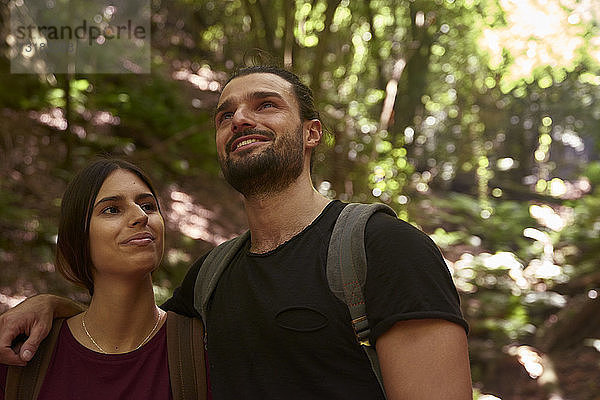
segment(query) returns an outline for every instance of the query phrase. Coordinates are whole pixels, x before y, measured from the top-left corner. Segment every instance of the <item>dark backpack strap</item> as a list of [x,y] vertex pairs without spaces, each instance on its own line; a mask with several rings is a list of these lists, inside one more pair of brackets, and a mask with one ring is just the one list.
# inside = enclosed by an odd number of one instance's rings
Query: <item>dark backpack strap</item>
[[53,352],[57,342],[62,324],[65,319],[58,319],[54,321],[52,329],[47,337],[40,345],[34,356],[25,367],[11,366],[8,368],[5,394],[5,400],[35,400],[38,396],[51,360]]
[[370,345],[369,340],[370,329],[366,314],[366,310],[363,289],[366,281],[367,269],[367,264],[365,246],[365,228],[368,220],[375,212],[382,211],[396,217],[395,212],[389,207],[383,204],[368,204],[350,203],[342,211],[337,220],[332,233],[328,250],[327,267],[327,277],[329,286],[334,295],[346,304],[349,310],[354,330],[358,341],[368,357],[372,368],[382,389],[385,393],[377,356],[375,349]]
[[217,285],[218,280],[223,272],[228,266],[238,252],[250,237],[250,232],[246,231],[244,234],[223,243],[210,251],[199,270],[195,285],[195,299],[194,306],[201,316],[206,326],[206,312],[210,298]]
[[205,400],[207,396],[207,385],[203,339],[204,329],[202,322],[198,319],[185,317],[169,311],[167,319],[167,347],[169,371],[173,400]]

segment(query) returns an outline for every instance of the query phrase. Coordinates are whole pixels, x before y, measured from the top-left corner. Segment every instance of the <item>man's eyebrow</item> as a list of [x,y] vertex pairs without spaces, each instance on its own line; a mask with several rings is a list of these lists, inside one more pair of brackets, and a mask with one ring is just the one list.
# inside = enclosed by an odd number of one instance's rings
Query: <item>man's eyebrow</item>
[[271,91],[261,91],[257,92],[254,92],[250,95],[252,98],[259,99],[271,97],[275,97],[280,99],[284,99],[283,98],[279,93]]
[[227,99],[216,108],[215,112],[215,116],[220,112],[227,108],[229,108],[232,102],[230,101],[232,100]]
[[[261,99],[265,98],[274,97],[279,99],[283,99],[283,96],[277,92],[271,91],[258,91],[250,93],[248,97],[255,99]],[[233,102],[229,99],[227,99],[217,107],[215,111],[215,115],[224,110],[230,107]]]

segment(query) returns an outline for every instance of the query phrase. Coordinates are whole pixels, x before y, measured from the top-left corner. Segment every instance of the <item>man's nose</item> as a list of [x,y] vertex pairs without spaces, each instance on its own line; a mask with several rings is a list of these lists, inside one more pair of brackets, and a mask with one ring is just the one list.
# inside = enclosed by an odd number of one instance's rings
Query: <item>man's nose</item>
[[239,107],[235,112],[232,118],[232,129],[234,133],[245,130],[251,128],[255,128],[256,124],[251,116],[251,112],[245,107]]

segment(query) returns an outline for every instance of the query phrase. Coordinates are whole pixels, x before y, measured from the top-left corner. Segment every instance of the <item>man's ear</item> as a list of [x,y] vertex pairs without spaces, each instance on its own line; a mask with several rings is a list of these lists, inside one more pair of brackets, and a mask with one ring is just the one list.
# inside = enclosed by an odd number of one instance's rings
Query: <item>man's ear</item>
[[312,119],[304,122],[303,124],[303,128],[305,143],[306,147],[311,149],[317,147],[320,142],[322,138],[322,125],[320,120],[316,119]]

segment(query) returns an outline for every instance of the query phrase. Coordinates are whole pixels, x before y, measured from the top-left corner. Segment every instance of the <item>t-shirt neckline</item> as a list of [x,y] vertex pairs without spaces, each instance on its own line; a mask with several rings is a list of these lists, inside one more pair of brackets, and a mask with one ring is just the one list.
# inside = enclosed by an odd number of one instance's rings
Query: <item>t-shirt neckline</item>
[[138,349],[123,353],[103,353],[90,349],[82,344],[76,339],[66,321],[64,321],[60,331],[66,330],[64,337],[68,346],[82,355],[89,358],[106,360],[107,359],[118,360],[116,359],[126,360],[124,359],[134,358],[139,354],[143,352],[150,351],[163,339],[166,332],[166,321],[161,327],[154,335],[154,336]]
[[255,253],[250,251],[250,247],[251,237],[247,242],[245,246],[245,255],[253,257],[263,257],[271,255],[279,251],[290,243],[294,241],[304,235],[304,233],[310,230],[320,222],[333,206],[333,205],[342,202],[336,199],[328,202],[328,203],[317,217],[308,225],[302,230],[296,234],[286,241],[279,245],[275,248],[267,252],[263,253]]

